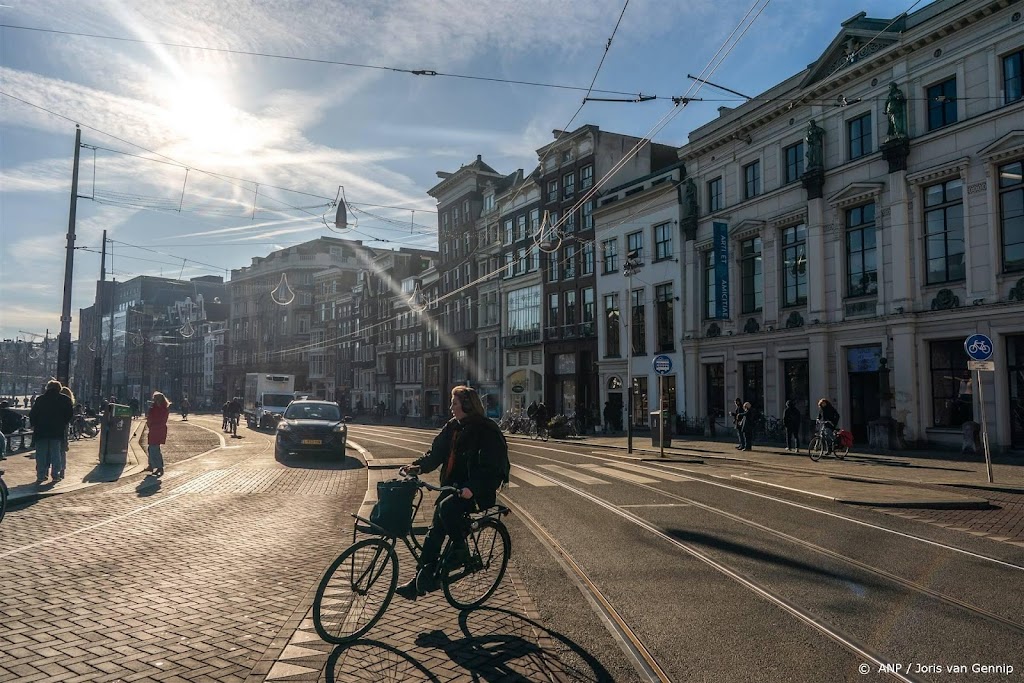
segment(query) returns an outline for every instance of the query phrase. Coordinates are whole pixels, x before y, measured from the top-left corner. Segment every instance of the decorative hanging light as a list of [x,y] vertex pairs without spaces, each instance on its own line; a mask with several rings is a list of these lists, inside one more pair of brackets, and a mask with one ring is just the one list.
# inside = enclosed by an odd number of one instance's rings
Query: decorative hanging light
[[562,244],[562,234],[552,226],[548,225],[550,218],[548,211],[544,211],[540,226],[534,236],[534,240],[535,244],[540,251],[549,254],[556,252]]
[[343,186],[339,186],[338,194],[335,201],[337,208],[334,223],[337,230],[345,230],[357,227],[357,222],[350,223],[347,206],[347,200],[345,196]]
[[185,323],[178,330],[182,337],[189,338],[195,335],[196,330],[192,325],[190,319],[186,319]]
[[289,305],[295,298],[295,294],[288,284],[286,273],[282,273],[280,281],[276,288],[270,292],[271,299],[277,304],[283,306]]
[[413,312],[420,313],[424,311],[428,306],[429,302],[426,296],[417,285],[412,293],[409,297],[408,302],[409,307]]

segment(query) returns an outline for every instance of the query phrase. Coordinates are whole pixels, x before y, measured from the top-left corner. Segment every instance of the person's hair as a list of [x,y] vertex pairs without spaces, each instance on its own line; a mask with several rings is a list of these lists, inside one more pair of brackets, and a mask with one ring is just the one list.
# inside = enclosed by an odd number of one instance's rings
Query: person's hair
[[817,404],[820,407],[824,405],[829,405],[830,403],[829,399],[824,398],[820,398]]
[[47,383],[45,387],[45,393],[59,393],[63,387],[62,383],[58,380],[54,379],[50,379]]
[[169,407],[171,404],[164,394],[158,391],[155,391],[152,396],[153,403],[156,405],[161,405]]
[[485,416],[485,411],[480,398],[476,390],[471,387],[461,385],[453,388],[451,394],[458,399],[463,411],[468,415],[474,415]]
[[60,393],[70,398],[73,406],[77,403],[74,395],[71,389],[67,386],[63,386],[60,391]]
[[752,405],[749,401],[744,403],[743,402],[743,407],[746,408],[751,408],[752,406]]
[[741,399],[737,397],[737,398],[734,399],[734,403],[738,405],[742,405],[742,403]]

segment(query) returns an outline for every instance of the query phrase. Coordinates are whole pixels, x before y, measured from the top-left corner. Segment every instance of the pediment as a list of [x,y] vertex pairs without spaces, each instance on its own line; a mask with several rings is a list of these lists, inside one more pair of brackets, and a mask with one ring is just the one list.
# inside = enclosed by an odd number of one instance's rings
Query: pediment
[[764,220],[756,219],[744,219],[729,229],[730,238],[734,240],[746,238],[760,233],[766,224]]
[[859,203],[873,199],[882,193],[886,184],[879,182],[854,182],[828,198],[828,204],[837,207],[842,207]]
[[868,18],[863,12],[842,23],[842,29],[818,59],[808,66],[808,73],[800,84],[800,88],[805,88],[855,63],[863,61],[899,42],[904,24],[903,20],[894,21],[890,20]]
[[1012,156],[1017,156],[1024,153],[1024,130],[1014,130],[995,141],[979,151],[978,155],[987,162],[997,162]]

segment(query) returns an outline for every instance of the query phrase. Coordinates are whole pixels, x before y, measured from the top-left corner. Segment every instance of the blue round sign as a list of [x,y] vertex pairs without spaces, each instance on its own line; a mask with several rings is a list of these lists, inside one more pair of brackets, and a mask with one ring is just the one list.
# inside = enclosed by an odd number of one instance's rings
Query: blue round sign
[[983,361],[987,360],[992,356],[993,350],[993,342],[988,336],[980,334],[974,334],[967,338],[964,343],[965,350],[969,358],[974,361]]
[[672,369],[672,361],[670,357],[666,355],[659,355],[654,358],[652,363],[655,373],[662,375],[666,375],[670,373]]

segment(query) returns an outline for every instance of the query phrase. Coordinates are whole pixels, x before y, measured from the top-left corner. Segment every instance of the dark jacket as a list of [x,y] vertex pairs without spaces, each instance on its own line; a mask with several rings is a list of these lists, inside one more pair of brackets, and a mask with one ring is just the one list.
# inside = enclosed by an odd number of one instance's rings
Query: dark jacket
[[[442,486],[467,487],[472,491],[478,507],[484,509],[495,505],[496,490],[501,486],[503,477],[503,454],[507,452],[507,445],[499,427],[494,421],[482,416],[467,416],[461,423],[454,419],[448,421],[433,441],[430,451],[414,462],[425,473],[441,468],[440,482]],[[458,432],[458,437],[456,441],[454,466],[450,474],[446,471],[452,440]]]
[[754,432],[756,416],[756,412],[753,407],[748,410],[741,410],[737,411],[738,427],[743,432],[751,434]]
[[840,415],[833,405],[827,404],[819,410],[818,419],[831,423],[834,427],[838,427]]
[[800,410],[794,405],[790,404],[786,408],[783,415],[783,422],[786,427],[795,430],[799,429],[801,418]]
[[16,432],[21,429],[24,422],[23,415],[9,408],[0,408],[0,430],[5,434],[10,434]]
[[73,405],[70,398],[58,392],[47,392],[37,398],[32,407],[29,417],[34,434],[34,438],[49,439],[63,439],[67,428],[73,417]]

